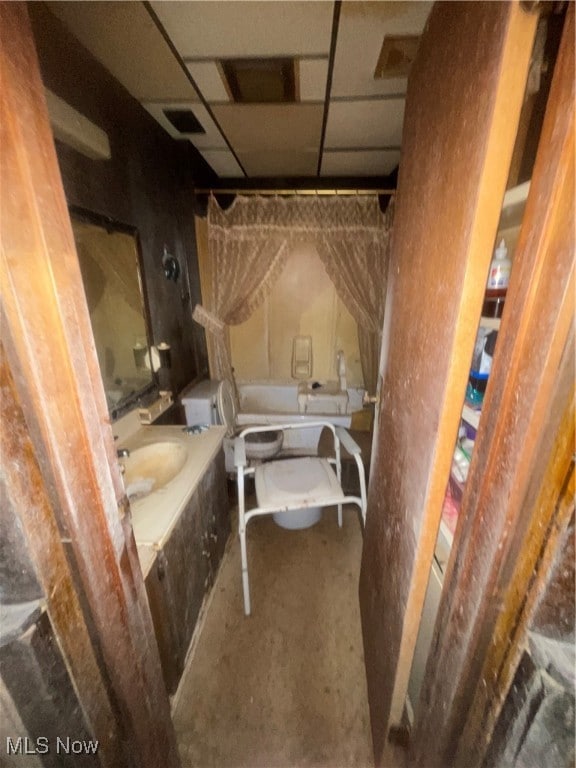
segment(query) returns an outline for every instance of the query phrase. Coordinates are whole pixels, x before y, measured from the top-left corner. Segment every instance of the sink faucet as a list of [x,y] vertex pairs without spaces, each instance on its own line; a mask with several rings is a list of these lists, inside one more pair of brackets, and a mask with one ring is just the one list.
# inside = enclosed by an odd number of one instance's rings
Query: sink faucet
[[129,449],[125,448],[121,448],[116,451],[117,455],[118,458],[122,458],[129,457],[130,453]]

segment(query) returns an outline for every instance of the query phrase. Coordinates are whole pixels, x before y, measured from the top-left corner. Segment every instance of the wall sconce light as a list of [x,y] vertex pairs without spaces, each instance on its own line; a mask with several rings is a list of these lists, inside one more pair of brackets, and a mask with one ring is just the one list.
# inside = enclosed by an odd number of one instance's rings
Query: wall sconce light
[[166,279],[175,282],[178,280],[180,273],[180,265],[177,258],[172,255],[168,252],[167,246],[165,246],[162,261],[163,268]]

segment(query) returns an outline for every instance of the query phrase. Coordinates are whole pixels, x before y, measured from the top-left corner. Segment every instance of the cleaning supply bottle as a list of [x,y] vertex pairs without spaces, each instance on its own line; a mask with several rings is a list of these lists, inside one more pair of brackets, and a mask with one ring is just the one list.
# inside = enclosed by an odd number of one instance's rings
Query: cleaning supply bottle
[[493,259],[491,263],[490,268],[482,311],[482,315],[490,317],[501,317],[510,277],[511,267],[511,261],[508,257],[508,252],[504,238],[502,239],[499,245],[495,250]]
[[511,269],[511,262],[507,255],[508,253],[507,246],[503,238],[495,251],[493,259],[490,266],[490,270],[487,285],[487,289],[491,290],[500,289],[507,289],[508,287]]

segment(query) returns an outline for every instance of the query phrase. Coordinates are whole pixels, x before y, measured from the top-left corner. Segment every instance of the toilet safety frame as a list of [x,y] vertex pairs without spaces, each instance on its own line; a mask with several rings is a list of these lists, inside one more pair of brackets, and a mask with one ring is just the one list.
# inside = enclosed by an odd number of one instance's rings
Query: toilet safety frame
[[[345,428],[321,421],[285,424],[254,426],[243,429],[235,439],[234,448],[234,460],[237,477],[239,520],[239,534],[241,550],[242,576],[245,616],[250,615],[251,611],[246,536],[247,525],[252,518],[282,512],[298,511],[304,508],[338,506],[338,525],[342,528],[342,509],[344,504],[355,504],[360,510],[364,526],[366,515],[366,484],[364,468],[361,457],[361,450]],[[275,459],[249,466],[246,456],[245,435],[257,432],[318,428],[330,428],[334,442],[334,458],[324,458],[313,456]],[[318,480],[314,490],[291,491],[278,500],[269,498],[269,493],[264,493],[267,478],[271,473],[290,469],[287,462],[301,461],[300,467],[310,476]],[[359,476],[360,496],[345,495],[341,486],[341,445],[355,459]],[[257,506],[246,511],[245,488],[245,476],[255,475]]]

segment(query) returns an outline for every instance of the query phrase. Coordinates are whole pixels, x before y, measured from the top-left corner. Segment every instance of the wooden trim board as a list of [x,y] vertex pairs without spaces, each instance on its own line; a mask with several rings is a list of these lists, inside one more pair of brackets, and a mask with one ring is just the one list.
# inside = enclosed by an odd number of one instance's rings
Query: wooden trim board
[[431,11],[409,82],[389,278],[390,335],[383,347],[383,382],[380,400],[378,433],[375,440],[360,584],[360,599],[375,762],[383,765],[388,729],[401,723],[411,666],[467,382],[471,357],[521,108],[536,20],[516,3],[439,3]]
[[[74,561],[74,591],[80,596],[93,645],[98,649],[101,677],[106,680],[108,699],[119,716],[115,726],[127,748],[125,766],[179,766],[179,757],[130,520],[128,504],[121,481],[67,207],[60,176],[26,4],[3,2],[0,6],[0,66],[3,76],[0,94],[2,143],[0,204],[2,213],[0,274],[2,328],[9,368],[15,383],[31,442],[61,537],[69,539]],[[81,706],[90,713],[91,681],[75,675],[73,681]],[[110,754],[115,733],[101,732],[96,718],[90,724],[105,750]],[[68,630],[64,624],[54,630],[62,638]],[[30,548],[42,546],[37,539],[29,538]],[[67,616],[53,612],[57,624]],[[54,590],[64,589],[65,581],[54,585]],[[40,552],[31,558],[40,563]],[[109,764],[120,764],[120,756]]]
[[[465,766],[480,764],[504,688],[503,659],[515,655],[514,642],[540,552],[546,547],[561,490],[572,458],[573,428],[574,344],[574,10],[571,6],[555,72],[518,246],[504,313],[454,543],[447,574],[422,693],[422,712],[414,732],[413,759],[414,766],[444,765]],[[555,435],[565,435],[554,493],[545,498],[540,492],[554,470],[551,457],[561,444]]]

